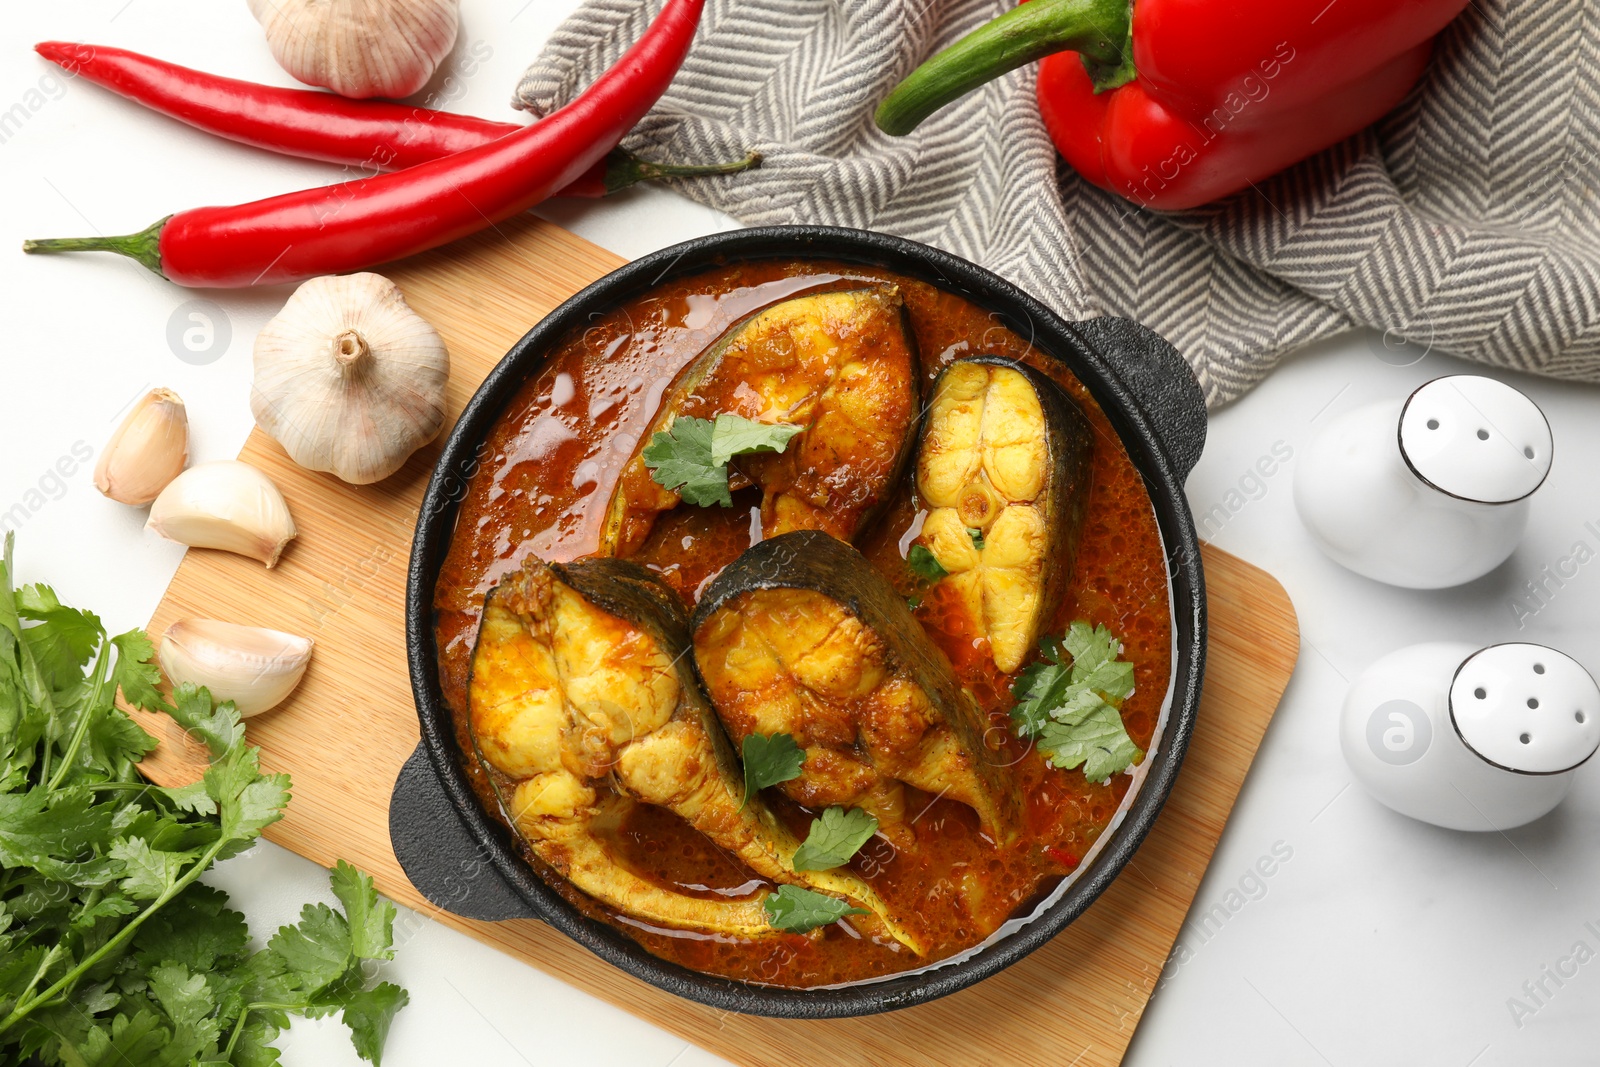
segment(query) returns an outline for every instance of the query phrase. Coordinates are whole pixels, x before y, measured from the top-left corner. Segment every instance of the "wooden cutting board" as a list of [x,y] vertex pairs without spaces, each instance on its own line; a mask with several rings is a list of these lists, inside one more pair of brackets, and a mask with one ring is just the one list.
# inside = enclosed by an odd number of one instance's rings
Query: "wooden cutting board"
[[[180,616],[201,616],[271,627],[314,637],[316,649],[305,681],[287,704],[248,723],[266,769],[291,773],[294,800],[267,838],[325,866],[343,857],[372,874],[383,893],[734,1061],[751,1065],[1036,1063],[1090,1065],[1119,1063],[1156,982],[1298,655],[1298,626],[1285,590],[1266,573],[1215,548],[1204,548],[1211,626],[1204,699],[1185,766],[1156,825],[1124,874],[1080,919],[1044,948],[988,981],[931,1004],[887,1015],[827,1022],[779,1021],[721,1013],[665,994],[602,962],[537,920],[479,923],[438,911],[409,884],[390,849],[387,809],[394,779],[418,740],[403,637],[404,582],[415,519],[437,446],[425,449],[381,486],[353,487],[294,466],[274,442],[256,429],[240,457],[266,471],[283,491],[301,533],[274,571],[239,556],[204,550],[189,551],[149,625],[154,636]],[[530,326],[568,296],[624,261],[553,225],[529,217],[391,269],[412,305],[441,330],[453,359],[448,401],[452,419],[496,361]],[[139,716],[164,741],[143,766],[157,783],[173,784],[197,777],[202,753],[167,718]]]

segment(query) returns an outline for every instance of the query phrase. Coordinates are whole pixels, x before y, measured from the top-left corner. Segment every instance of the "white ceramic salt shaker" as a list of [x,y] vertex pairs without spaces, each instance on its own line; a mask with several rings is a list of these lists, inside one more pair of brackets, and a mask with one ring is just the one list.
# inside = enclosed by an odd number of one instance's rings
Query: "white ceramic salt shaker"
[[1357,573],[1395,586],[1426,589],[1454,586],[1485,575],[1511,555],[1525,530],[1530,497],[1544,481],[1551,466],[1552,438],[1547,420],[1532,399],[1508,385],[1482,376],[1462,375],[1433,379],[1402,401],[1381,402],[1338,416],[1312,442],[1297,465],[1293,491],[1297,510],[1318,545],[1334,560]]
[[1451,829],[1485,831],[1521,826],[1551,811],[1569,791],[1574,771],[1600,747],[1600,688],[1581,664],[1563,653],[1537,644],[1509,643],[1478,649],[1463,643],[1426,643],[1403,648],[1376,661],[1351,685],[1341,717],[1341,748],[1354,776],[1379,801],[1405,815]]

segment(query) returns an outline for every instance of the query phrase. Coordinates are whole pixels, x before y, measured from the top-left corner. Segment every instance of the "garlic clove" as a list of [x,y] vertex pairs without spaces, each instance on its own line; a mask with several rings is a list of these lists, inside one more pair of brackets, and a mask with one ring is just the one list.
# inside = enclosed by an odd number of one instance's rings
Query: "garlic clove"
[[94,482],[98,490],[111,499],[137,508],[150,504],[167,485],[181,473],[187,460],[188,429],[185,405],[175,392],[163,388],[151,391],[139,400],[105,445],[94,471]]
[[258,469],[240,461],[230,460],[200,464],[180,474],[154,500],[146,528],[187,546],[220,549],[257,559],[270,568],[276,564],[285,546],[297,533],[284,498],[269,478]]
[[277,706],[298,686],[308,666],[313,646],[312,640],[279,631],[207,619],[184,619],[174,622],[163,635],[158,648],[159,663],[173,685],[186,682],[207,688],[216,701],[233,701],[242,717],[249,717]]
[[251,11],[262,25],[275,60],[291,75],[308,84],[326,87],[345,97],[406,97],[421,90],[454,45],[459,27],[459,0],[250,0]]
[[378,274],[312,278],[297,289],[278,316],[262,329],[255,343],[251,409],[260,427],[280,443],[295,463],[312,470],[330,472],[351,484],[369,484],[394,474],[415,451],[438,436],[445,419],[445,390],[450,368],[448,352],[438,332],[409,307],[397,285]]

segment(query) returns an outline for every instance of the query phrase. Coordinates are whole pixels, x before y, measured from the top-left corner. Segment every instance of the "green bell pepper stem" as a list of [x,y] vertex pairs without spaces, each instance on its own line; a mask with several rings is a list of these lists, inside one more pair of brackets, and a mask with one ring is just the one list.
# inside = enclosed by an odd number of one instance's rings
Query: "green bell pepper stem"
[[1128,0],[1032,0],[980,27],[926,61],[896,87],[878,108],[874,119],[879,128],[893,136],[905,136],[936,111],[978,87],[1014,69],[1056,52],[1078,51],[1099,92],[1134,79],[1131,42],[1132,8]]

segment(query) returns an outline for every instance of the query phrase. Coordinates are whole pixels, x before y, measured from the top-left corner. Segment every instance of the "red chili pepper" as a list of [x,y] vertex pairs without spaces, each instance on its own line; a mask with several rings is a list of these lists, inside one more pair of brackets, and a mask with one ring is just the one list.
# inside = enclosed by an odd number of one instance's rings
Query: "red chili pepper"
[[[376,172],[402,169],[479,146],[515,132],[523,126],[387,101],[356,101],[326,92],[270,86],[210,74],[119,48],[50,41],[36,44],[35,51],[73,75],[105,87],[148,108],[215,135],[281,154],[348,165]],[[759,154],[728,164],[682,166],[649,163],[617,148],[554,196],[601,197],[641,181],[735,172],[759,164]]]
[[279,196],[239,206],[198,208],[175,214],[137,234],[110,238],[82,238],[24,242],[24,251],[111,251],[130,256],[174,282],[187,286],[234,287],[299,281],[315,275],[355,271],[431,249],[518,214],[580,177],[620,141],[666,90],[686,54],[703,10],[704,0],[668,0],[649,28],[616,64],[575,100],[546,118],[494,141],[397,172]]
[[1036,93],[1046,126],[1061,155],[1086,179],[1144,206],[1167,209],[1192,207],[1239,191],[1368,126],[1399,103],[1424,72],[1434,36],[1464,8],[1466,0],[1337,0],[1305,4],[1271,0],[1033,0],[971,33],[918,68],[879,106],[877,124],[890,134],[906,134],[934,111],[988,80],[1043,56]]
[[1064,867],[1071,869],[1075,868],[1080,862],[1080,858],[1074,854],[1057,846],[1044,846],[1043,851],[1052,859]]

